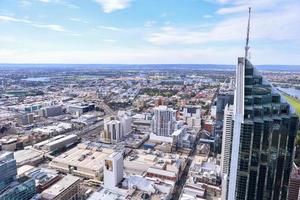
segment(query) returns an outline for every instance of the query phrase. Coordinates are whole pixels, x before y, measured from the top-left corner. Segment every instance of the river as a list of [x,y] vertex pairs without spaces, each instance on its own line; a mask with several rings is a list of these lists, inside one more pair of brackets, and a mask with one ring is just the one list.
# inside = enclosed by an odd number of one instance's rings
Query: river
[[296,96],[299,100],[300,98],[300,90],[293,88],[285,88],[277,87],[278,89],[292,96]]

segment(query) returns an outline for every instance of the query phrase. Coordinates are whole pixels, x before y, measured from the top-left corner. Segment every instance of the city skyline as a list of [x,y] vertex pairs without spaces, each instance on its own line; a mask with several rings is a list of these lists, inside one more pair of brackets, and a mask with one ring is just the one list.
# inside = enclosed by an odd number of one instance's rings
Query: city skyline
[[247,1],[241,0],[187,0],[183,2],[166,0],[154,3],[147,0],[115,0],[111,1],[103,0],[76,1],[66,0],[33,0],[13,1],[5,0],[0,2],[0,23],[1,27],[0,34],[0,55],[1,63],[106,63],[143,64],[160,63],[164,64],[183,63],[234,64],[237,56],[242,56],[242,48],[245,38],[246,18],[244,14],[250,4],[253,8],[253,25],[250,30],[252,36],[250,54],[252,62],[258,64],[300,64],[299,46],[300,42],[298,37],[300,24],[298,11],[300,7],[300,3],[295,0],[282,1],[258,0]]

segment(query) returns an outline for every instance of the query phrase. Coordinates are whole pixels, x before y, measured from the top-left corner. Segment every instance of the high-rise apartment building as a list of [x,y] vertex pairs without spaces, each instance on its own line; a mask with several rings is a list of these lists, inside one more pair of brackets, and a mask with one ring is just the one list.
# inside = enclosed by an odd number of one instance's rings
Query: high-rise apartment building
[[257,71],[247,58],[249,46],[248,45],[249,37],[250,17],[248,23],[248,30],[245,57],[239,58],[236,73],[236,85],[234,105],[232,151],[231,155],[229,179],[228,196],[229,200],[237,200],[254,199],[258,200],[265,199],[286,199],[288,191],[289,179],[293,163],[293,155],[295,138],[298,127],[298,117],[293,112],[289,104],[280,95]]
[[114,120],[105,121],[104,124],[104,133],[103,137],[104,141],[106,141],[110,143],[113,143],[119,141],[122,137],[122,133],[121,122],[119,120],[113,119]]
[[105,120],[104,123],[104,131],[102,135],[101,136],[101,140],[104,142],[111,143],[115,143],[119,141],[124,137],[131,133],[132,131],[132,117],[128,116],[125,113],[124,115],[117,117],[113,117]]
[[169,136],[173,133],[175,129],[176,119],[176,111],[173,109],[166,106],[159,106],[154,108],[154,115],[152,121],[152,132],[157,135],[162,136]]

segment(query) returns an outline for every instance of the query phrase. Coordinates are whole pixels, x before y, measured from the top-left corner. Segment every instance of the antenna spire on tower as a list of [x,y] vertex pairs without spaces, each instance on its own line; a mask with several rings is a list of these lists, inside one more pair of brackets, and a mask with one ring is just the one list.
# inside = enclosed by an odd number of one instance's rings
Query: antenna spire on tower
[[248,57],[248,52],[250,48],[249,45],[249,41],[250,27],[251,10],[251,7],[249,7],[249,15],[248,19],[247,32],[246,44],[245,49],[245,59],[249,58]]

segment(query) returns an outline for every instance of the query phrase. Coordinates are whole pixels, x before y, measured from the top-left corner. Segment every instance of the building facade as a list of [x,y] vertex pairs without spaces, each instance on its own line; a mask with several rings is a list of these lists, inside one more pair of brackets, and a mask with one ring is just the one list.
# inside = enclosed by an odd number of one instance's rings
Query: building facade
[[289,188],[288,195],[288,200],[298,200],[299,195],[300,183],[300,171],[299,167],[298,167],[294,164],[292,172],[290,176]]
[[245,199],[287,199],[289,179],[293,163],[293,155],[295,138],[298,127],[298,117],[293,112],[289,104],[269,85],[246,58],[239,58],[236,73],[236,85],[233,122],[234,122],[229,181],[228,195],[228,199],[244,200]]
[[17,180],[16,178],[17,172],[17,168],[16,161],[12,152],[0,152],[0,199],[3,200],[18,200],[16,199],[28,200],[32,198],[35,194],[36,193],[35,186],[35,182],[34,180],[27,177],[22,177]]
[[76,200],[80,199],[79,195],[79,191],[80,183],[81,182],[80,178],[67,174],[69,175],[67,175],[59,181],[41,193],[41,196],[43,200]]
[[13,181],[16,179],[17,171],[16,161],[14,158],[14,154],[11,152],[0,152],[0,191],[6,187]]
[[115,152],[113,153],[105,159],[104,178],[104,187],[108,188],[109,189],[113,189],[122,181],[123,177],[123,165],[124,167],[123,160],[123,156],[122,154],[118,152]]
[[227,196],[228,180],[227,178],[229,174],[230,163],[231,149],[232,136],[233,130],[233,105],[226,105],[225,109],[224,110],[223,132],[222,139],[222,146],[221,159],[221,163],[222,179],[223,177],[222,184],[222,199],[226,199]]
[[152,132],[157,135],[162,136],[169,136],[173,133],[175,129],[176,119],[176,111],[166,106],[160,106],[154,108],[154,115],[152,121]]

